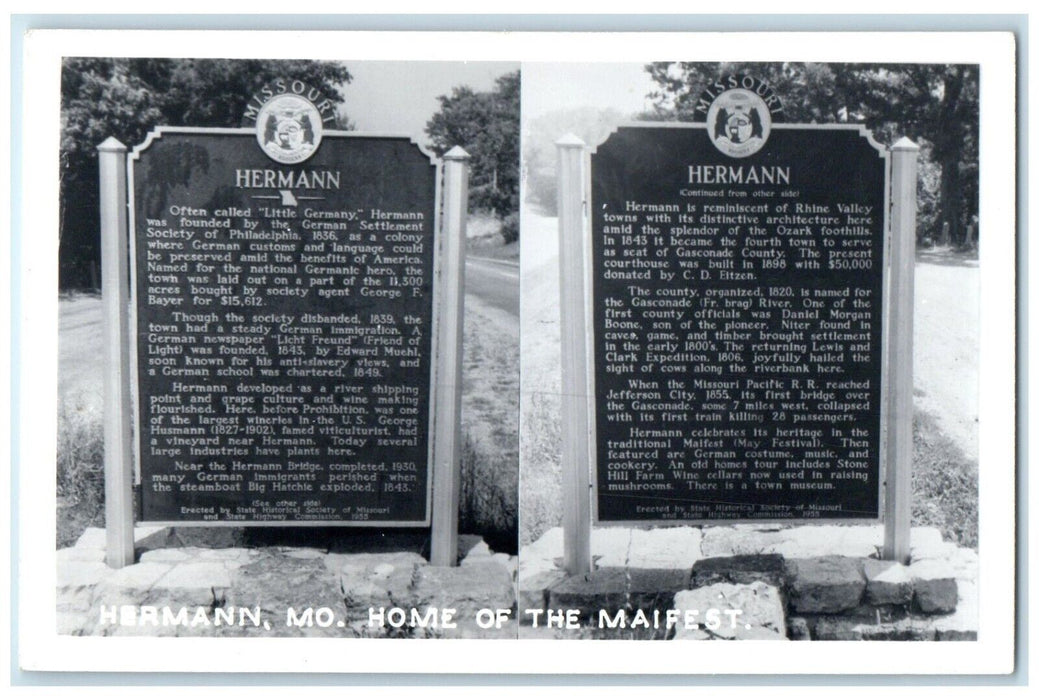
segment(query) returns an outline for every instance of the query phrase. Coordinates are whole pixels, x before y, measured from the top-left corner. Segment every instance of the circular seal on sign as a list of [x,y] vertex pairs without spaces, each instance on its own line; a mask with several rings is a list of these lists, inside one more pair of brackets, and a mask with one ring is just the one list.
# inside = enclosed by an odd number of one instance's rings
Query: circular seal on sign
[[707,112],[708,132],[712,142],[721,152],[735,158],[747,157],[759,151],[768,139],[771,130],[772,120],[770,111],[764,100],[753,91],[742,88],[734,88],[720,93],[711,104]]
[[317,109],[310,101],[292,94],[283,94],[272,98],[262,107],[256,118],[256,137],[261,147],[271,158],[280,163],[291,164],[299,163],[310,157],[318,149],[323,133],[321,116]]

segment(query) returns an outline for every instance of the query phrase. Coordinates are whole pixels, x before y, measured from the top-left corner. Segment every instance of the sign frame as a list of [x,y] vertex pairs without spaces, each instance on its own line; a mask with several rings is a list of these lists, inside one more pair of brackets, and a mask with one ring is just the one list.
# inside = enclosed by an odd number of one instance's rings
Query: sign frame
[[442,227],[444,167],[443,161],[409,135],[376,132],[361,132],[338,130],[324,130],[322,139],[406,139],[429,159],[434,168],[434,208],[430,354],[425,503],[423,521],[365,520],[214,520],[147,520],[143,518],[140,495],[142,483],[140,445],[140,388],[137,346],[138,330],[135,181],[135,164],[145,150],[166,134],[187,134],[247,137],[255,142],[255,127],[188,127],[158,126],[150,130],[143,141],[127,153],[127,167],[126,171],[129,250],[129,302],[127,312],[129,316],[130,407],[133,430],[133,445],[132,490],[139,497],[132,516],[135,525],[151,527],[288,527],[429,528],[433,526],[433,502],[436,399],[440,382],[439,371],[439,328],[441,323],[440,284],[443,260],[442,249],[445,237]]
[[[892,471],[888,462],[888,430],[890,390],[889,382],[890,370],[886,352],[890,342],[891,292],[890,287],[892,259],[891,197],[892,169],[891,149],[875,140],[871,131],[860,123],[813,124],[776,122],[770,128],[781,131],[818,130],[855,131],[877,152],[883,163],[884,180],[883,185],[884,204],[881,251],[882,288],[881,313],[881,343],[875,351],[880,355],[880,377],[878,466],[877,485],[878,492],[877,517],[831,518],[691,518],[682,519],[601,520],[599,516],[598,427],[594,412],[589,417],[588,426],[591,455],[589,470],[591,509],[591,527],[621,527],[649,529],[679,525],[692,526],[728,526],[740,524],[754,525],[769,524],[789,526],[832,525],[883,525],[886,503],[886,484]],[[698,122],[639,122],[627,121],[617,125],[599,142],[585,149],[584,203],[586,208],[583,224],[583,265],[588,272],[584,277],[586,343],[593,349],[597,331],[593,321],[595,274],[592,246],[592,214],[593,210],[591,156],[621,128],[707,130],[709,124]],[[588,357],[587,387],[590,408],[596,405],[596,358],[593,350]]]

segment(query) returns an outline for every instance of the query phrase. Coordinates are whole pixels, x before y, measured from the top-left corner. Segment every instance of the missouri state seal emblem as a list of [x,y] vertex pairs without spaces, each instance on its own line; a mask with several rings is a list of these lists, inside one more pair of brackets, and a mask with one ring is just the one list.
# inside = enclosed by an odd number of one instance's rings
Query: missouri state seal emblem
[[256,118],[256,137],[261,147],[271,158],[280,163],[291,164],[302,162],[311,156],[319,146],[323,132],[321,116],[314,104],[303,97],[293,94],[281,94],[272,98],[263,105]]
[[774,115],[782,112],[782,104],[765,82],[749,76],[729,76],[710,85],[700,97],[696,110],[706,123],[708,135],[717,149],[730,157],[743,158],[758,152],[766,143],[770,135]]
[[736,88],[724,92],[715,99],[708,110],[707,121],[710,137],[715,146],[722,152],[733,157],[740,158],[748,156],[760,150],[767,140],[771,130],[771,115],[763,100],[753,92],[742,88]]

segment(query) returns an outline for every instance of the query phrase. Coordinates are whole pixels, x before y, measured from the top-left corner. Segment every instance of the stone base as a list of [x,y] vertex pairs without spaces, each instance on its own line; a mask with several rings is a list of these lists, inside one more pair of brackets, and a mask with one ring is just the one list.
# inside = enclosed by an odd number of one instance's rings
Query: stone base
[[756,554],[754,555],[737,555],[730,557],[714,557],[698,560],[692,567],[692,586],[696,588],[722,582],[744,584],[748,584],[758,581],[763,581],[777,587],[782,587],[786,580],[786,571],[783,557],[777,554]]
[[684,611],[697,611],[698,617],[695,628],[684,625],[678,627],[674,639],[769,640],[784,640],[787,635],[784,606],[778,589],[761,581],[748,584],[719,583],[689,591],[683,591],[675,595],[675,607]]
[[[139,548],[139,562],[115,571],[104,564],[104,531],[87,531],[76,546],[57,553],[57,630],[59,634],[112,636],[387,637],[517,638],[515,578],[516,558],[492,552],[479,538],[466,538],[459,567],[435,568],[414,552],[342,554],[311,548],[271,547],[255,549],[236,547],[210,549],[201,547]],[[163,533],[145,532],[153,546]],[[486,608],[494,613],[476,615]]]
[[673,607],[674,594],[689,587],[690,573],[684,570],[630,569],[611,567],[599,569],[584,575],[567,578],[548,589],[548,607],[557,610],[578,610],[581,618],[587,620],[597,620],[601,610],[613,613],[619,610],[644,610],[665,609]]
[[828,556],[812,558],[787,560],[788,591],[791,609],[799,613],[832,613],[850,609],[858,605],[867,586],[863,571],[863,560],[851,557]]
[[[976,638],[978,620],[976,594],[977,554],[943,541],[935,528],[914,528],[912,534],[914,563],[909,567],[876,559],[884,534],[881,526],[804,526],[741,525],[703,528],[700,540],[685,527],[647,530],[604,527],[593,531],[593,554],[597,567],[592,573],[569,578],[562,569],[562,533],[554,529],[525,549],[520,562],[519,620],[526,626],[534,622],[527,610],[575,611],[583,626],[577,630],[524,627],[524,638],[631,638],[662,639],[668,636],[652,630],[641,635],[629,628],[622,631],[595,627],[600,611],[609,617],[626,610],[629,619],[640,610],[651,616],[665,611],[721,585],[742,587],[770,586],[784,612],[783,624],[758,624],[758,628],[790,639],[949,640]],[[684,543],[674,555],[656,547],[651,557],[639,552],[635,541],[670,542]],[[670,566],[640,569],[629,562],[649,560]],[[702,632],[680,635],[675,638],[727,638]],[[700,551],[686,552],[692,541],[699,541]],[[843,549],[856,553],[856,557],[837,554]],[[605,567],[604,562],[623,564]]]

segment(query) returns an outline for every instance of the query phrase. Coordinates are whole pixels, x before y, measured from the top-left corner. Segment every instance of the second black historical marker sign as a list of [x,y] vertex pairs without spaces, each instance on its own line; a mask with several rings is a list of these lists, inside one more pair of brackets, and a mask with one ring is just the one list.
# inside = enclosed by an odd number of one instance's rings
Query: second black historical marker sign
[[599,521],[875,518],[879,516],[882,311],[887,157],[860,126],[840,125],[822,127],[770,124],[763,105],[734,102],[712,105],[706,124],[622,127],[592,155],[593,304],[597,453],[597,517]]

